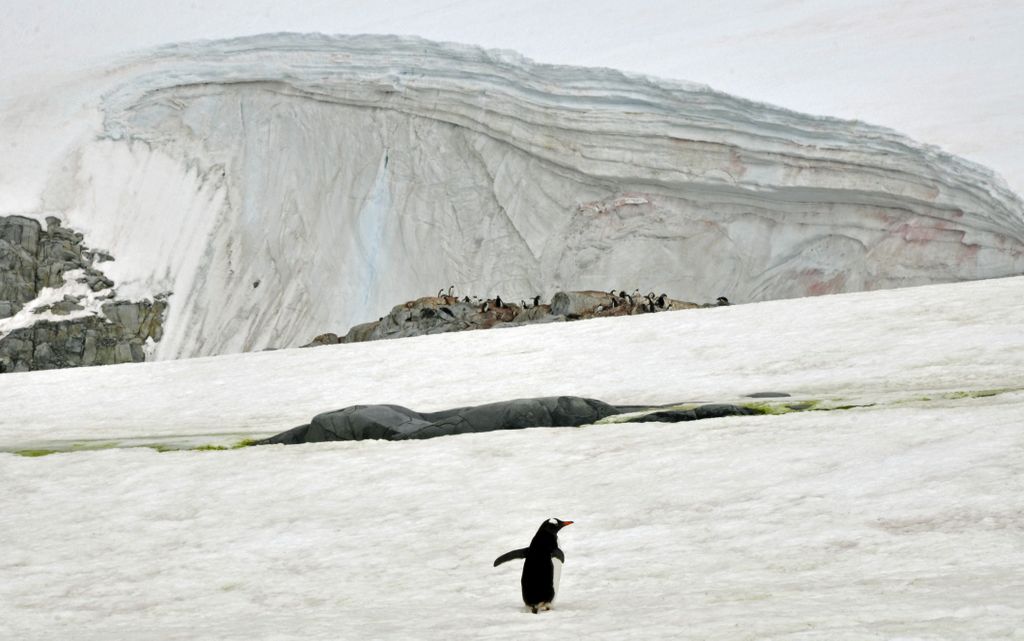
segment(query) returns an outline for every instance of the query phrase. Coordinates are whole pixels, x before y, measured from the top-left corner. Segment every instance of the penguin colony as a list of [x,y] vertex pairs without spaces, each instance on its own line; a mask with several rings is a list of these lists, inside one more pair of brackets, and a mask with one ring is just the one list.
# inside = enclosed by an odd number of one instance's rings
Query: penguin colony
[[559,321],[571,321],[592,318],[622,316],[688,309],[726,306],[730,304],[726,297],[719,297],[716,302],[702,304],[670,298],[665,292],[657,296],[653,291],[645,295],[636,288],[631,295],[624,290],[557,292],[549,303],[542,303],[540,294],[515,303],[504,300],[498,294],[491,298],[481,298],[474,295],[456,295],[455,285],[437,290],[437,295],[419,298],[394,307],[388,315],[373,322],[355,325],[343,336],[330,332],[319,335],[305,346],[325,345],[476,329],[484,329],[511,324],[515,325]]
[[540,610],[550,610],[558,588],[561,567],[564,562],[564,554],[558,546],[557,536],[559,531],[574,522],[551,518],[543,522],[527,548],[516,549],[499,556],[494,562],[494,568],[508,561],[521,558],[525,559],[521,579],[522,597],[525,604],[535,615]]

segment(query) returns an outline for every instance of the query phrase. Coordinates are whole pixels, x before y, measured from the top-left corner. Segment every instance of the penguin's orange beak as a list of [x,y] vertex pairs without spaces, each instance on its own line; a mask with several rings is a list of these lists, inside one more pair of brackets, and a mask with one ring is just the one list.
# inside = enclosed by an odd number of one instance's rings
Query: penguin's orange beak
[[563,527],[566,526],[571,525],[575,522],[573,521],[564,521],[563,523]]

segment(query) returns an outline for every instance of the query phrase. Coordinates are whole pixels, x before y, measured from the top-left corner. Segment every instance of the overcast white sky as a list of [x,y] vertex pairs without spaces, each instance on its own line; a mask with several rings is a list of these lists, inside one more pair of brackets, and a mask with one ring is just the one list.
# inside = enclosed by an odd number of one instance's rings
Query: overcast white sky
[[1024,21],[1024,0],[991,0],[968,3],[957,0],[857,0],[814,2],[807,0],[632,0],[561,0],[556,3],[539,0],[317,0],[284,3],[279,0],[228,0],[211,4],[187,0],[93,0],[77,3],[55,0],[0,0],[0,93],[21,92],[27,85],[45,84],[49,72],[71,69],[120,53],[174,41],[227,37],[273,31],[341,33],[394,33],[513,49],[539,61],[606,66],[709,84],[718,89],[812,113],[835,115],[886,125],[996,168],[1019,192],[1024,189],[1024,123],[1019,107],[1024,103],[1024,42],[1019,33]]

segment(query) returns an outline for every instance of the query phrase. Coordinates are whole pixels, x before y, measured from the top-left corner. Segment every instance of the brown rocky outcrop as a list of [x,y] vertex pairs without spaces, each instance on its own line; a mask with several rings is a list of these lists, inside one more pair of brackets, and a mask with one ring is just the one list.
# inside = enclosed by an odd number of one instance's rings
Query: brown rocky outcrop
[[509,327],[530,324],[569,321],[603,317],[633,315],[711,306],[673,299],[664,294],[656,296],[652,293],[642,295],[635,291],[632,295],[620,290],[607,292],[586,290],[555,293],[549,304],[541,303],[539,297],[516,304],[504,301],[497,297],[487,300],[468,296],[460,298],[439,292],[438,296],[424,297],[395,306],[387,315],[375,321],[356,325],[343,335],[328,333],[319,335],[304,347],[342,343],[348,343],[499,327]]

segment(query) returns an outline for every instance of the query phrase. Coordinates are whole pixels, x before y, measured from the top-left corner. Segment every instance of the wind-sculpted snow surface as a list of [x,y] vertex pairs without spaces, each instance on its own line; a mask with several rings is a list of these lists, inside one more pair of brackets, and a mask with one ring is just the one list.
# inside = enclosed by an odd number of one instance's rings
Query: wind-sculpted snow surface
[[740,302],[1009,275],[1024,272],[1024,205],[991,171],[879,127],[791,112],[694,86],[598,69],[538,65],[511,53],[406,38],[371,36],[270,35],[167,47],[142,55],[112,74],[119,84],[102,98],[102,135],[78,150],[70,188],[76,196],[66,215],[93,234],[90,241],[119,257],[111,277],[153,293],[172,291],[165,335],[156,356],[170,358],[296,345],[326,330],[373,319],[395,303],[447,286],[519,299],[563,289],[606,289],[640,283],[691,300],[712,300],[721,294]]

